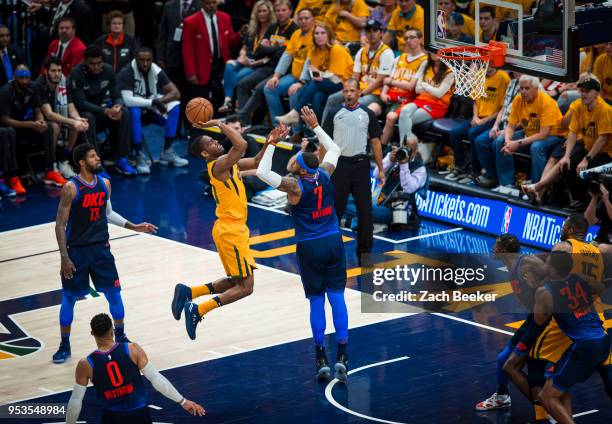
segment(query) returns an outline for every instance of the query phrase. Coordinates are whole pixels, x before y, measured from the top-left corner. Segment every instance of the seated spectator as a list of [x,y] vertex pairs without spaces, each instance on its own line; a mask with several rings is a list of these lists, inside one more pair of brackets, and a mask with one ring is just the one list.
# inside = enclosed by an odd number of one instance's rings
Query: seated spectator
[[112,23],[110,17],[112,15],[116,12],[120,12],[123,16],[122,23],[125,33],[133,37],[135,34],[135,23],[133,10],[134,8],[134,0],[95,0],[99,17],[101,14],[101,27],[103,32],[112,32]]
[[240,105],[240,115],[246,121],[250,121],[250,116],[265,102],[264,91],[267,82],[271,77],[278,63],[293,32],[297,30],[297,26],[292,19],[292,9],[290,0],[276,0],[274,4],[274,10],[277,22],[269,27],[263,39],[254,54],[256,60],[267,60],[266,64],[258,68],[250,75],[240,80],[236,87],[236,96]]
[[398,109],[404,105],[413,101],[416,96],[415,88],[420,73],[422,73],[427,62],[427,56],[423,50],[422,45],[422,34],[420,30],[416,29],[408,29],[405,33],[405,52],[394,60],[390,76],[383,81],[385,84],[380,95],[381,99],[388,107],[381,143],[385,145],[391,140],[395,132],[395,125],[399,117]]
[[63,127],[68,129],[67,143],[63,153],[63,160],[58,163],[58,169],[65,178],[70,178],[76,175],[71,165],[72,151],[80,134],[82,135],[90,128],[87,120],[81,117],[72,100],[66,79],[62,72],[62,63],[58,57],[53,56],[45,61],[45,75],[41,75],[35,82],[40,98],[42,112],[53,132],[53,145],[57,145]]
[[299,120],[299,112],[302,107],[310,104],[318,119],[322,116],[325,103],[329,95],[342,89],[342,83],[351,77],[353,69],[353,60],[346,47],[334,43],[334,36],[331,30],[325,23],[318,22],[314,25],[313,42],[314,47],[310,50],[299,81],[295,83],[299,92],[299,98],[293,109],[285,115],[275,118],[279,122],[289,125],[296,124]]
[[393,47],[397,51],[404,51],[405,41],[403,37],[406,30],[410,28],[418,29],[424,34],[424,9],[419,5],[417,5],[415,0],[398,0],[398,6],[394,11],[389,22],[386,33],[383,38],[383,42],[388,45]]
[[606,43],[605,48],[605,53],[601,54],[595,61],[593,68],[593,73],[601,83],[602,89],[601,97],[609,104],[612,104],[612,41]]
[[453,12],[448,16],[447,21],[447,29],[446,38],[452,40],[468,44],[474,44],[474,38],[462,32],[463,27],[464,23],[463,15],[457,12]]
[[479,41],[488,44],[492,40],[498,40],[497,35],[498,27],[498,23],[496,20],[495,12],[495,8],[491,6],[484,6],[479,8],[479,18],[480,34]]
[[[378,0],[378,5],[373,8],[367,20],[374,20],[380,22],[382,27],[383,32],[386,34],[387,29],[393,13],[396,9],[396,0]],[[389,46],[391,44],[385,43]]]
[[[282,96],[288,95],[290,107],[294,109],[299,97],[297,93],[301,85],[295,84],[300,78],[308,53],[313,48],[313,29],[315,20],[311,9],[303,8],[297,14],[297,20],[299,29],[293,33],[284,52],[281,57],[272,77],[268,81],[264,90],[264,94],[269,111],[271,123],[277,122],[275,118],[283,114],[283,108],[281,100]],[[290,68],[291,72],[287,73]]]
[[534,204],[541,204],[547,189],[555,182],[563,179],[569,187],[572,197],[578,202],[586,200],[584,180],[578,179],[577,174],[584,170],[606,164],[612,161],[612,108],[600,97],[601,85],[596,79],[590,79],[579,82],[578,86],[581,94],[581,99],[573,112],[569,128],[569,133],[565,145],[558,145],[553,152],[539,182],[522,186]]
[[[75,36],[76,32],[76,25],[75,20],[69,17],[61,18],[58,27],[58,39],[52,41],[49,46],[46,57],[47,59],[54,55],[62,60],[62,69],[64,76],[68,76],[74,67],[81,63],[84,59],[85,45],[80,39]],[[41,71],[41,75],[45,74],[44,67]]]
[[360,45],[360,36],[361,30],[365,27],[366,21],[370,11],[364,0],[335,0],[326,13],[325,20],[331,29],[337,43],[346,45],[354,53]]
[[[429,53],[427,63],[423,71],[423,74],[419,76],[415,89],[417,96],[413,102],[407,104],[400,109],[398,126],[400,134],[400,140],[410,139],[417,139],[412,131],[413,125],[428,121],[429,120],[442,118],[447,112],[452,94],[452,87],[454,83],[454,74],[445,64],[440,61],[437,55]],[[422,159],[427,163],[431,160],[431,152],[427,146],[420,142],[418,149],[421,154]]]
[[[254,4],[248,28],[247,37],[245,43],[241,49],[238,58],[227,62],[225,68],[223,81],[225,97],[223,105],[217,110],[221,113],[228,112],[231,108],[231,103],[235,88],[238,82],[255,72],[270,60],[267,56],[260,59],[255,59],[255,53],[268,30],[270,26],[276,24],[276,19],[271,2],[267,0],[259,0]],[[249,98],[243,96],[241,105],[238,100],[238,107],[243,106]]]
[[[475,21],[469,16],[465,14],[461,13],[463,20],[463,26],[461,31],[469,36],[474,37],[475,33]],[[438,10],[441,10],[445,12],[447,17],[454,13],[456,8],[456,0],[438,0]]]
[[594,240],[599,243],[612,244],[612,202],[610,198],[610,194],[608,189],[604,183],[599,183],[599,191],[592,190],[588,190],[590,201],[584,213],[584,217],[588,220],[589,226],[599,224],[600,228]]
[[313,17],[319,20],[324,20],[326,14],[333,2],[333,0],[299,0],[298,4],[295,9],[296,17],[301,10],[305,9],[309,9],[312,11]]
[[16,46],[11,44],[11,37],[9,29],[5,25],[1,24],[0,25],[0,86],[2,86],[13,79],[15,70],[17,65],[25,62],[21,50]]
[[[498,186],[497,170],[495,160],[495,153],[496,143],[503,144],[505,127],[506,127],[514,99],[519,93],[519,80],[520,74],[515,71],[513,73],[514,77],[507,86],[502,106],[491,129],[487,132],[484,132],[476,137],[473,147],[476,151],[478,162],[483,168],[485,173],[476,178],[476,184],[482,187],[491,188]],[[492,191],[500,191],[501,186]],[[499,142],[495,141],[499,138]]]
[[531,165],[530,180],[535,183],[539,181],[550,154],[557,145],[561,144],[566,133],[560,126],[562,116],[556,102],[547,94],[540,89],[540,82],[538,78],[528,75],[522,75],[519,80],[520,95],[514,99],[503,139],[498,138],[495,143],[496,161],[500,185],[511,189],[515,182],[515,171],[513,153],[519,151],[531,154]]
[[[471,174],[474,179],[480,176],[482,168],[478,160],[475,145],[475,141],[478,136],[484,133],[488,133],[492,127],[502,106],[507,86],[510,82],[510,78],[504,71],[488,66],[485,82],[485,90],[486,96],[478,98],[474,101],[473,114],[471,121],[461,121],[462,125],[452,130],[449,135],[449,140],[453,149],[454,157],[454,170],[448,174],[445,178],[452,181],[468,182],[472,179],[468,177],[469,171],[466,167],[463,140],[466,134],[470,142],[471,148],[472,165]],[[461,181],[466,178],[468,181]]]
[[89,127],[87,134],[88,142],[97,145],[97,132],[106,129],[111,130],[111,135],[117,147],[117,154],[118,158],[115,165],[117,172],[129,176],[138,174],[136,170],[127,160],[130,153],[130,116],[125,110],[119,86],[115,74],[110,65],[103,63],[101,50],[98,46],[92,45],[85,50],[85,61],[72,70],[70,77],[70,86],[73,100],[82,117],[88,119]]
[[8,181],[17,176],[18,167],[16,149],[15,130],[16,129],[0,125],[0,200],[2,196],[11,197],[16,197],[16,191],[8,185]]
[[[21,64],[17,66],[13,80],[0,89],[0,119],[3,126],[14,128],[17,146],[24,146],[31,151],[33,142],[41,142],[45,155],[45,166],[44,183],[50,185],[62,186],[66,181],[54,168],[56,159],[51,127],[46,122],[40,108],[41,104],[39,95],[31,79],[31,73],[26,65]],[[17,195],[25,194],[26,191],[17,175],[13,175],[9,180],[9,184]]]
[[130,64],[122,69],[118,76],[119,83],[124,104],[129,109],[133,140],[132,146],[136,155],[136,169],[139,174],[147,174],[151,172],[142,148],[143,139],[142,130],[143,122],[150,121],[165,128],[165,140],[163,150],[160,156],[160,164],[178,167],[188,166],[188,161],[176,155],[172,147],[177,135],[180,109],[180,94],[177,88],[170,80],[164,70],[154,63],[152,50],[147,47],[141,47]]
[[111,66],[114,72],[118,73],[123,67],[131,62],[139,46],[134,37],[124,32],[124,25],[125,17],[123,13],[119,11],[112,11],[106,15],[107,24],[110,29],[110,33],[100,36],[93,44],[101,48],[103,61]]

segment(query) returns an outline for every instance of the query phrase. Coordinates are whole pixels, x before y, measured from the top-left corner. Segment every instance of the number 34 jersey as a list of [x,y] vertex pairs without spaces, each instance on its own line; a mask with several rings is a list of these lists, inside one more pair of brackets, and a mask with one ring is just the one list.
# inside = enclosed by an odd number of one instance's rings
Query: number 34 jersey
[[324,237],[339,232],[338,218],[337,218],[334,206],[334,187],[331,181],[330,177],[324,169],[319,168],[315,174],[311,177],[300,177],[298,180],[302,194],[299,202],[295,205],[291,205],[291,213],[294,219],[295,225],[295,233],[296,241],[300,242]]

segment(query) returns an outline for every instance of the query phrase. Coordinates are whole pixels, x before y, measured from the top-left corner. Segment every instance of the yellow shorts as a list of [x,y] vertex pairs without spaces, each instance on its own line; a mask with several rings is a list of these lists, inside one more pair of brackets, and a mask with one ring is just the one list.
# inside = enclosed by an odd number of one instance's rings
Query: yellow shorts
[[245,223],[217,220],[213,227],[212,233],[214,242],[227,276],[244,278],[252,274],[252,270],[257,268],[249,244],[250,231]]
[[547,361],[555,363],[559,360],[565,351],[572,343],[572,342],[561,330],[554,319],[551,319],[549,324],[538,338],[536,342],[533,346],[530,352],[530,358]]

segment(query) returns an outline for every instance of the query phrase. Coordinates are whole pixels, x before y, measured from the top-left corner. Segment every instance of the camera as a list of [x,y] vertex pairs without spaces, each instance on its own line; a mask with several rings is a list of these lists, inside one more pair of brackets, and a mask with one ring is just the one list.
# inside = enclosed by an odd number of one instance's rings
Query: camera
[[412,149],[409,147],[400,147],[396,152],[396,157],[397,161],[402,161],[408,158],[412,155]]
[[608,191],[612,191],[612,174],[600,173],[591,172],[586,174],[584,176],[588,183],[587,187],[587,191],[594,194],[600,194],[600,184],[604,185]]

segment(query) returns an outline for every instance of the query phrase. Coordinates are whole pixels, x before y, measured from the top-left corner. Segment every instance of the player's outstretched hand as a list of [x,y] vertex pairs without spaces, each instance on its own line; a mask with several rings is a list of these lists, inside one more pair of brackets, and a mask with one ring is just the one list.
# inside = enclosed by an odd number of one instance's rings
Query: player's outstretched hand
[[201,416],[205,415],[205,409],[200,405],[192,401],[185,399],[185,400],[182,405],[183,409],[192,415],[197,416]]
[[270,133],[267,140],[267,143],[270,144],[276,145],[277,142],[287,137],[290,131],[290,128],[286,126],[287,125],[281,123],[279,126],[274,128]]
[[304,122],[312,129],[313,129],[319,125],[316,115],[312,109],[307,106],[303,106],[301,110],[301,117]]
[[138,232],[143,232],[151,234],[157,233],[158,227],[152,224],[145,222],[142,223],[138,224],[134,224],[132,228],[131,229]]
[[193,124],[193,126],[199,129],[203,129],[213,127],[219,127],[220,125],[220,121],[216,119],[214,119],[207,122],[199,121]]

